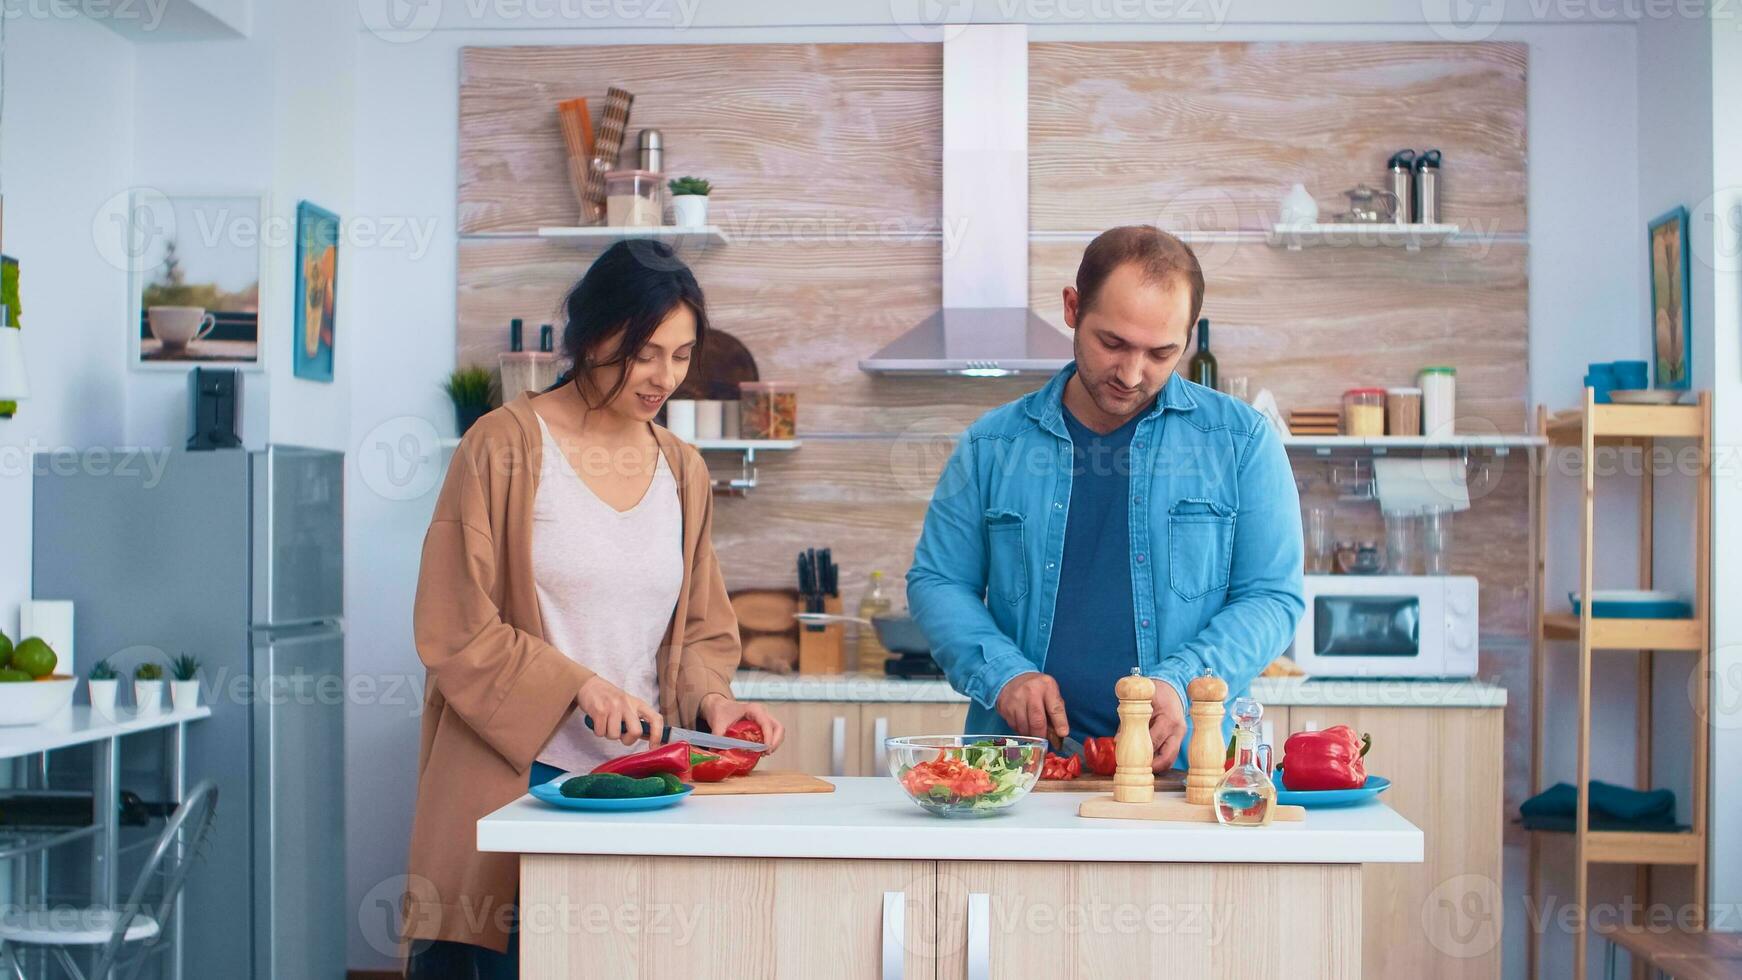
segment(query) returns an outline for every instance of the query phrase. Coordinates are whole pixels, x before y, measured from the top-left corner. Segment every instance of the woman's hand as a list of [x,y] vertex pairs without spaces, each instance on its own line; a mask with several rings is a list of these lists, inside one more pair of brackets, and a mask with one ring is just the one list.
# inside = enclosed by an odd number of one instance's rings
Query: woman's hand
[[585,714],[592,719],[594,732],[601,738],[615,739],[627,746],[647,737],[642,731],[642,721],[646,722],[655,739],[663,729],[662,717],[653,707],[623,691],[600,676],[595,675],[582,684],[576,700]]
[[762,729],[767,750],[771,753],[781,745],[784,733],[783,727],[761,704],[734,701],[716,693],[705,698],[701,706],[701,714],[711,732],[722,735],[730,725],[741,719],[749,719]]

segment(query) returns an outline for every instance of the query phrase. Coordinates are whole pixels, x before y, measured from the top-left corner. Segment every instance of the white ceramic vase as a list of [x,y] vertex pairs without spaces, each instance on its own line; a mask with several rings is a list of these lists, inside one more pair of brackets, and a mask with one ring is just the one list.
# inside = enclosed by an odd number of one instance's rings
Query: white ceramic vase
[[118,679],[88,679],[88,693],[93,711],[103,718],[111,721],[115,719],[115,706],[118,688]]
[[1279,223],[1285,225],[1309,225],[1317,222],[1319,213],[1318,203],[1301,183],[1296,183],[1282,200],[1279,213]]
[[675,226],[687,228],[701,228],[707,225],[708,195],[684,194],[671,197]]
[[140,715],[161,713],[162,708],[163,680],[141,680],[135,679],[133,683],[134,687],[135,707]]
[[171,702],[173,709],[178,712],[196,708],[199,703],[199,682],[197,678],[185,680],[171,680],[170,685]]

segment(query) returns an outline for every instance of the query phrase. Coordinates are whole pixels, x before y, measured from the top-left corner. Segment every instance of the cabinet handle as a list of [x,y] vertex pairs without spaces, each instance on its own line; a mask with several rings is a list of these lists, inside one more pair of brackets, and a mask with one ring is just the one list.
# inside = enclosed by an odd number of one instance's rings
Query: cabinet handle
[[844,715],[837,715],[832,719],[831,734],[830,775],[837,777],[845,777],[845,769],[846,719]]
[[882,980],[904,980],[905,926],[905,891],[886,891],[883,895],[882,918],[882,943],[881,974]]
[[886,741],[888,737],[888,719],[884,717],[877,717],[873,725],[873,732],[875,767],[871,775],[883,775],[887,770],[887,754]]
[[990,980],[990,934],[989,893],[970,893],[967,898],[967,980]]

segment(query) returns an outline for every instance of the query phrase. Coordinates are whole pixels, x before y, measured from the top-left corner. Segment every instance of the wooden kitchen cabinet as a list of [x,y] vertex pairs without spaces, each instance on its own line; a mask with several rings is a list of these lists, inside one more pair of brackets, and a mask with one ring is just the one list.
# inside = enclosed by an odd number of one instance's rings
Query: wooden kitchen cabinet
[[1058,980],[1166,976],[1206,978],[1301,977],[1359,977],[1362,925],[1360,911],[1361,870],[1358,865],[1192,864],[1021,862],[939,862],[937,892],[937,980],[1042,977]]
[[888,774],[884,742],[886,738],[916,735],[957,735],[963,732],[968,707],[966,702],[908,703],[868,702],[861,705],[860,723],[862,740],[861,752],[862,768],[858,775],[879,776]]
[[769,701],[764,705],[786,730],[782,747],[767,757],[766,768],[794,770],[821,777],[859,775],[863,764],[860,731],[861,704],[851,702],[792,701]]
[[1366,762],[1369,773],[1386,776],[1394,783],[1381,799],[1424,832],[1424,863],[1365,866],[1364,872],[1365,977],[1497,978],[1501,971],[1503,787],[1503,708],[1323,708],[1296,706],[1289,710],[1289,731],[1302,731],[1344,724],[1374,737]]
[[562,906],[532,905],[522,931],[550,929],[568,938],[560,943],[522,943],[521,974],[528,977],[760,977],[882,980],[886,958],[901,957],[906,977],[933,977],[934,963],[930,940],[935,928],[935,862],[899,860],[855,861],[692,857],[590,856],[580,861],[565,855],[523,855],[522,893],[567,896]]

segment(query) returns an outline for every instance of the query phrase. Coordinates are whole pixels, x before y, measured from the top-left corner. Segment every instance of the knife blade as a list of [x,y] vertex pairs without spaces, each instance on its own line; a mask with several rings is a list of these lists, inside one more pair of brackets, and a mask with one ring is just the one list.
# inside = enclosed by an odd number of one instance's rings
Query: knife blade
[[[722,749],[739,749],[757,752],[768,752],[767,744],[711,734],[668,725],[664,726],[659,738],[654,741],[649,723],[641,721],[642,738],[654,744],[664,745],[674,741],[687,741],[697,747]],[[596,730],[592,719],[587,715],[583,715],[583,723],[590,729]]]
[[1084,744],[1074,736],[1065,736],[1060,743],[1060,754],[1067,757],[1076,756],[1082,756],[1084,752]]

